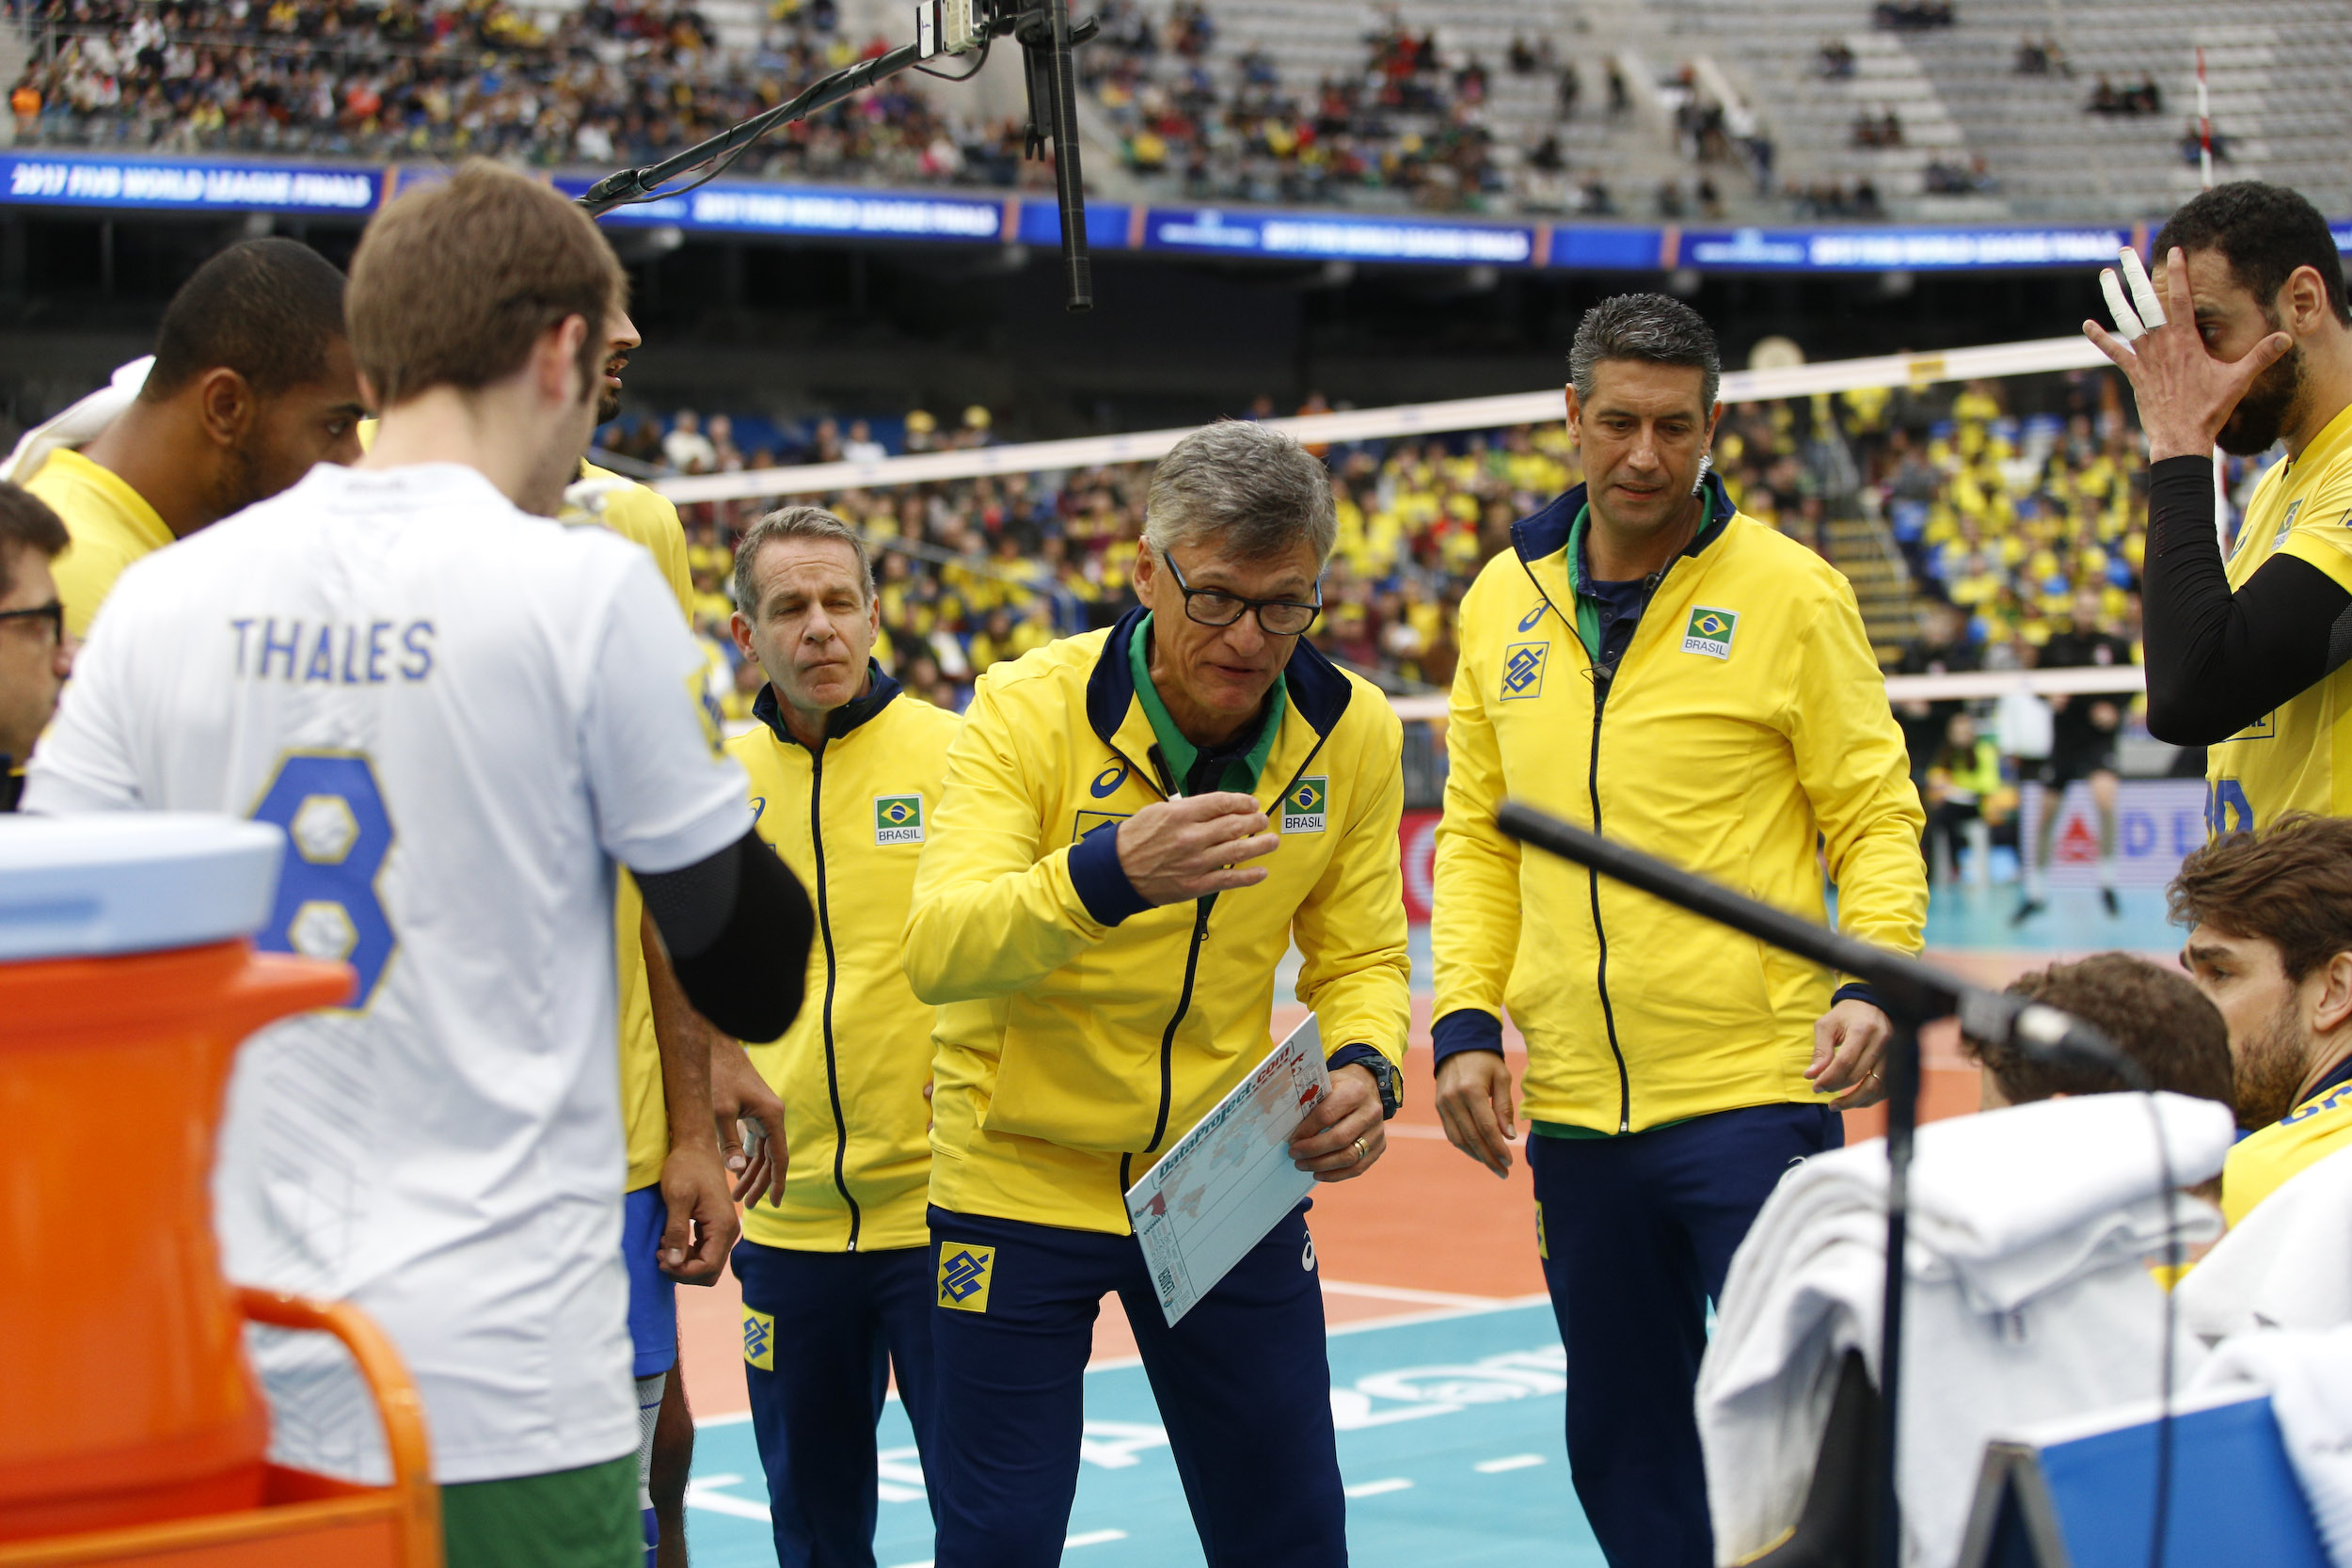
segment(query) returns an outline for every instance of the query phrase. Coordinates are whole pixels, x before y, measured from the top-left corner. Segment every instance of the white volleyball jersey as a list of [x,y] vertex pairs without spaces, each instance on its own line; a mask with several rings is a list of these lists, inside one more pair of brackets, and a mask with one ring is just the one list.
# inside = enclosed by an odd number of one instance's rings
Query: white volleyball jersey
[[[744,782],[701,697],[704,660],[644,552],[614,535],[524,515],[471,467],[432,464],[377,472],[322,466],[293,489],[134,565],[108,599],[29,773],[28,811],[205,810],[277,822],[290,836],[279,895],[260,946],[350,960],[360,979],[353,1004],[278,1023],[246,1043],[233,1074],[214,1187],[226,1271],[236,1281],[358,1303],[391,1335],[423,1392],[439,1481],[459,1483],[573,1468],[629,1453],[638,1440],[619,1235],[625,1158],[616,1084],[613,865],[670,871],[716,854],[749,831]],[[321,1337],[256,1331],[278,1463],[368,1481],[387,1476],[374,1414],[344,1356]]]

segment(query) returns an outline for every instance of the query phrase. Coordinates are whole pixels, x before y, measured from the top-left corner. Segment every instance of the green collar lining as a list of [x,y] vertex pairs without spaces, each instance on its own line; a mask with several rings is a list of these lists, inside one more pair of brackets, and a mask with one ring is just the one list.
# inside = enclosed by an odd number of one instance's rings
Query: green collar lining
[[[1153,617],[1148,612],[1129,635],[1128,651],[1134,686],[1168,766],[1173,794],[1193,793],[1190,781],[1202,754],[1181,732],[1150,678],[1147,644]],[[1271,690],[1266,714],[1254,741],[1246,753],[1214,752],[1212,756],[1225,756],[1227,764],[1220,785],[1213,785],[1252,794],[1279,730],[1286,705],[1286,681],[1279,675]]]

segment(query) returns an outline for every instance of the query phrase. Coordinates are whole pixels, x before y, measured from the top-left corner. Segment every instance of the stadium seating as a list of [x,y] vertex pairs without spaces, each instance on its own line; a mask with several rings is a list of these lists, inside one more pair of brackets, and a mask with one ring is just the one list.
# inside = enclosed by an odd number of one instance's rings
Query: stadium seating
[[[1740,406],[1728,411],[1715,448],[1717,467],[1741,508],[1825,555],[1853,580],[1874,642],[1889,663],[1916,633],[1923,603],[1947,597],[1965,609],[1991,664],[2028,665],[2083,585],[2101,589],[2114,622],[2134,628],[2145,521],[2137,434],[2115,411],[2011,415],[1984,386],[1899,404],[1881,392]],[[1150,466],[1130,465],[1069,473],[1021,475],[808,497],[859,524],[881,547],[886,657],[901,678],[942,704],[961,705],[978,672],[1060,631],[1104,621],[1125,606]],[[1364,442],[1331,451],[1341,531],[1317,642],[1393,691],[1442,689],[1454,673],[1454,609],[1478,569],[1507,543],[1508,525],[1581,479],[1561,426],[1547,423],[1443,439]],[[738,671],[724,636],[732,542],[770,503],[752,499],[689,505],[684,514],[716,693],[737,718],[745,715],[757,683]],[[2047,405],[2092,395],[2081,383],[2057,388],[2008,388]],[[620,444],[625,451],[659,452],[659,425],[644,420]],[[730,450],[722,466],[759,467],[771,458]]]

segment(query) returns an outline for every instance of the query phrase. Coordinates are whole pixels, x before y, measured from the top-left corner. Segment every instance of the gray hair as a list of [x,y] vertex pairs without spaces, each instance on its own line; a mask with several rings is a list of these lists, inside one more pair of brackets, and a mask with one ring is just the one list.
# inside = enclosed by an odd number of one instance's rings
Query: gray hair
[[1164,562],[1168,547],[1208,540],[1248,562],[1279,555],[1302,541],[1312,546],[1320,568],[1335,546],[1337,529],[1330,476],[1324,464],[1291,437],[1259,423],[1227,420],[1207,425],[1187,436],[1160,461],[1151,480],[1142,538]]
[[732,587],[735,605],[749,620],[757,621],[760,605],[755,569],[759,555],[768,544],[798,540],[830,541],[847,546],[856,558],[862,602],[869,602],[875,590],[870,556],[862,535],[836,515],[813,505],[786,506],[762,517],[739,541],[735,554]]
[[1713,408],[1720,389],[1721,357],[1714,335],[1703,318],[1689,306],[1667,295],[1653,293],[1615,295],[1588,309],[1580,322],[1569,357],[1570,380],[1581,403],[1593,398],[1595,367],[1603,360],[1632,360],[1703,370],[1702,416]]

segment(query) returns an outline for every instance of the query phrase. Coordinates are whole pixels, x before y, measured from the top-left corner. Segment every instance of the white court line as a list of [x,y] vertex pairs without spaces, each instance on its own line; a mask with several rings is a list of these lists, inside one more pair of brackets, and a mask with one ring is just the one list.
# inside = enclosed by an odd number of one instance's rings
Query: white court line
[[[1114,1528],[1070,1535],[1065,1539],[1065,1550],[1089,1545],[1110,1543],[1128,1539],[1128,1532]],[[935,1568],[933,1560],[923,1560],[898,1565],[897,1568]]]
[[1391,1123],[1387,1129],[1385,1135],[1389,1138],[1402,1138],[1443,1142],[1451,1142],[1442,1128],[1413,1124],[1399,1125]]
[[1392,1301],[1430,1307],[1456,1307],[1476,1310],[1487,1310],[1503,1304],[1504,1298],[1401,1287],[1334,1280],[1327,1276],[1321,1280],[1322,1290],[1330,1294]]
[[1526,1453],[1480,1462],[1472,1466],[1476,1472],[1484,1474],[1496,1474],[1537,1466],[1547,1463],[1545,1455]]
[[767,1523],[771,1522],[771,1510],[766,1503],[730,1496],[718,1489],[741,1483],[744,1478],[738,1474],[718,1474],[691,1478],[688,1483],[685,1505],[726,1515]]
[[1358,1499],[1411,1489],[1415,1483],[1408,1479],[1398,1477],[1362,1483],[1343,1488],[1343,1496],[1350,1499]]

